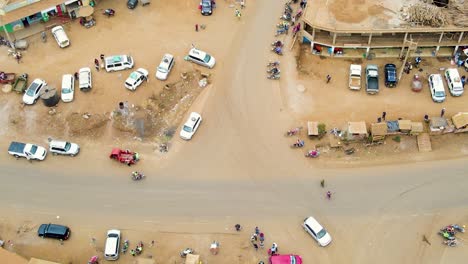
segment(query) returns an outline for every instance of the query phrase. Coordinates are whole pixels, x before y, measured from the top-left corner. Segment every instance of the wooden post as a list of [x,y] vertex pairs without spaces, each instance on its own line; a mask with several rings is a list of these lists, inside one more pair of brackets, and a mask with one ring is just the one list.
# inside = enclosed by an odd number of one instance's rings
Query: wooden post
[[417,47],[417,43],[412,41],[408,41],[407,39],[406,43],[408,44],[408,48],[402,65],[399,74],[398,79],[400,82],[403,72],[405,66],[410,53],[410,51],[412,51],[416,49]]

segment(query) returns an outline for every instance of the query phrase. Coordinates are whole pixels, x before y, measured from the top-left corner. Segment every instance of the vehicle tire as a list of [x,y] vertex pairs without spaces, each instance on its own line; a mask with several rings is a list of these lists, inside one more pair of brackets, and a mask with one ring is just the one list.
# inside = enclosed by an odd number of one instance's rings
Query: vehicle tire
[[73,157],[76,155],[74,154],[69,155],[72,157]]
[[17,159],[19,158],[19,156],[15,154],[16,155],[12,155]]
[[53,152],[52,155],[57,156],[58,154]]

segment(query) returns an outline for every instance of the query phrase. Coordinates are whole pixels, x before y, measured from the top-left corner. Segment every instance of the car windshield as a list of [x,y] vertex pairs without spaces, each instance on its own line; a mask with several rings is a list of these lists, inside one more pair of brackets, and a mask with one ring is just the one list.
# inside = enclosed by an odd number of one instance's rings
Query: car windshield
[[35,94],[35,92],[38,86],[38,84],[34,82],[35,83],[32,83],[30,87],[27,91],[26,94],[30,96],[34,96]]
[[134,80],[138,79],[139,76],[137,72],[133,72],[131,73],[129,78],[134,79]]
[[204,62],[207,63],[209,63],[210,59],[211,61],[211,56],[207,54],[206,55],[204,58]]
[[190,133],[191,132],[193,131],[192,128],[186,125],[184,125],[183,130]]
[[167,73],[167,69],[163,67],[159,66],[161,67],[158,67],[158,71],[162,73]]
[[327,233],[325,229],[323,229],[317,233],[317,238],[320,239],[324,237]]
[[71,93],[71,89],[69,88],[62,88],[62,93],[66,94]]
[[67,142],[66,143],[64,149],[65,151],[69,151],[71,147],[71,143]]
[[436,91],[435,94],[436,97],[444,97],[445,95],[445,93],[441,91]]
[[38,147],[34,145],[31,147],[30,153],[31,151],[31,154],[35,154],[37,151]]

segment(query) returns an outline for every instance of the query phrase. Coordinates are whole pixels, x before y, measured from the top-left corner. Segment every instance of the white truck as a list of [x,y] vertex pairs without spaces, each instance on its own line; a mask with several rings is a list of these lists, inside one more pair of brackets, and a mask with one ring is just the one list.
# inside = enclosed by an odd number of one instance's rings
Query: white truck
[[47,152],[46,149],[40,146],[34,144],[26,143],[15,142],[13,141],[10,145],[8,151],[9,154],[17,158],[22,157],[23,157],[29,160],[44,160],[46,156]]
[[350,64],[349,83],[349,88],[352,90],[360,90],[361,88],[361,72],[362,68],[361,65]]

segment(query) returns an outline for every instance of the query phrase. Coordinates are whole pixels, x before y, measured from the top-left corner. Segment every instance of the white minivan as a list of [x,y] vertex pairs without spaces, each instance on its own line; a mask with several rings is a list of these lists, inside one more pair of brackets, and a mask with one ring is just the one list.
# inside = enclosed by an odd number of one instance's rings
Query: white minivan
[[131,56],[127,55],[113,55],[115,56],[110,56],[105,58],[105,68],[107,72],[124,70],[133,68],[134,64],[133,58]]
[[460,96],[463,94],[464,90],[458,70],[455,68],[450,68],[445,71],[445,77],[448,85],[448,89],[452,96]]
[[214,57],[203,51],[193,48],[189,51],[188,57],[187,55],[186,60],[193,62],[202,66],[204,66],[210,68],[210,69],[214,67],[216,62]]
[[91,69],[88,67],[84,67],[79,70],[78,80],[79,84],[79,87],[81,91],[88,91],[92,89],[92,84]]
[[439,103],[445,101],[446,97],[445,89],[443,83],[442,76],[439,74],[431,74],[428,79],[430,92],[431,92],[431,96],[434,102],[438,102]]
[[62,78],[61,98],[63,102],[69,102],[73,101],[74,95],[74,86],[75,80],[73,75],[71,74],[64,74]]
[[70,42],[66,33],[65,32],[63,27],[61,26],[57,26],[53,28],[52,28],[51,32],[59,46],[59,47],[64,48],[70,45]]
[[104,254],[104,258],[107,260],[116,260],[119,258],[120,238],[121,233],[120,230],[111,229],[113,230],[108,230],[107,235],[105,246]]

